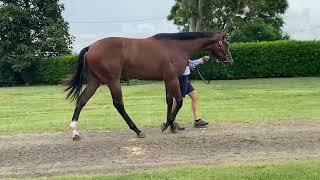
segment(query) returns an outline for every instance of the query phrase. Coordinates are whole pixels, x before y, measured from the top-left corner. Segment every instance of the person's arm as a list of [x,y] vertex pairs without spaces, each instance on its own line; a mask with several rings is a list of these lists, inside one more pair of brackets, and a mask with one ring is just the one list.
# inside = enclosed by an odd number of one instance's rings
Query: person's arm
[[209,60],[209,56],[204,56],[204,57],[194,60],[189,60],[189,67],[193,69],[197,66],[201,64],[203,64]]

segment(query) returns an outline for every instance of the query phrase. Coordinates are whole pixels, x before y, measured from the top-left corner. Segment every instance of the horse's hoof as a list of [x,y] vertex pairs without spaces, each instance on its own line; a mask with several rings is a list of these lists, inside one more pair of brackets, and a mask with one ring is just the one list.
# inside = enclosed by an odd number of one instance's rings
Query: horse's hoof
[[170,127],[170,129],[171,133],[176,134],[178,131],[177,126],[174,124],[173,123]]
[[145,138],[145,134],[143,132],[139,132],[141,133],[137,134],[137,137],[140,138]]
[[81,139],[79,135],[76,135],[72,137],[73,139],[73,141],[80,141]]
[[167,123],[166,123],[164,123],[161,125],[161,129],[163,133],[169,126]]
[[178,133],[178,129],[176,128],[170,128],[171,133],[174,134]]

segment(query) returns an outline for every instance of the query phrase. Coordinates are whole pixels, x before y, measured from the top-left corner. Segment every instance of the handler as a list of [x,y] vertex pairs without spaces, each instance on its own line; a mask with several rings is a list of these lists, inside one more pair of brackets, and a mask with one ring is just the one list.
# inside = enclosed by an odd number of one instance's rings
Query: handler
[[[181,94],[184,98],[187,94],[191,99],[191,102],[192,110],[194,118],[194,127],[196,128],[200,128],[208,126],[208,122],[206,122],[202,119],[200,118],[200,114],[198,110],[198,93],[194,88],[189,80],[190,70],[195,69],[197,65],[203,64],[208,61],[209,61],[209,56],[205,56],[201,58],[194,60],[189,60],[189,62],[183,74],[179,79]],[[178,130],[182,130],[186,129],[182,125],[175,122],[174,124],[175,124]],[[176,105],[175,100],[172,109],[174,110]]]

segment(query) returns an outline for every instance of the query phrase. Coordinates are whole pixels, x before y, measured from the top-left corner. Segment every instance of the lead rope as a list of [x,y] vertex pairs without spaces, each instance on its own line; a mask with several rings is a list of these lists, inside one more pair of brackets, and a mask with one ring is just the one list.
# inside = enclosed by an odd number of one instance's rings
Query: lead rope
[[205,84],[210,84],[211,81],[209,77],[209,80],[205,80],[205,79],[202,75],[198,69],[197,67],[196,70],[199,76]]
[[[201,79],[205,84],[210,84],[212,76],[211,78],[213,70],[213,68],[209,68],[212,70],[210,70],[209,79],[207,80],[203,77],[199,69],[198,68],[197,66],[195,69],[197,73]],[[213,64],[209,62],[208,66],[210,63],[213,67]]]

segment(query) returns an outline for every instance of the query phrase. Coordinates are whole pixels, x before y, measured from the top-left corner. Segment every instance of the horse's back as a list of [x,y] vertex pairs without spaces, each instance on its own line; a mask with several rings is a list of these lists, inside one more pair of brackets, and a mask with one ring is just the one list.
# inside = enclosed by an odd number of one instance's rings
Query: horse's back
[[168,49],[162,44],[158,41],[152,38],[141,39],[137,39],[117,37],[112,37],[108,38],[102,39],[96,42],[91,45],[87,55],[90,67],[95,66],[91,68],[98,68],[106,74],[109,73],[113,73],[115,77],[120,76],[121,72],[125,71],[128,75],[134,78],[141,79],[163,79],[163,69],[167,67],[164,67],[169,64],[170,59]]

